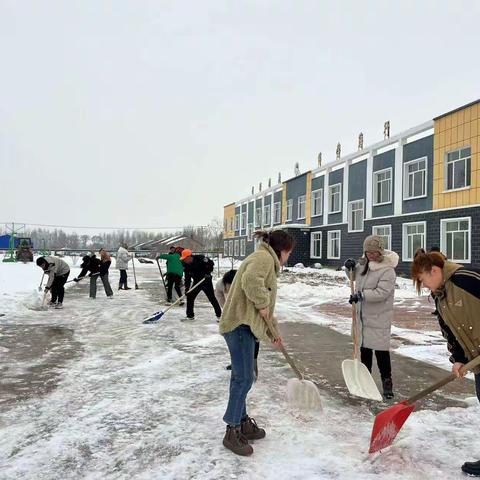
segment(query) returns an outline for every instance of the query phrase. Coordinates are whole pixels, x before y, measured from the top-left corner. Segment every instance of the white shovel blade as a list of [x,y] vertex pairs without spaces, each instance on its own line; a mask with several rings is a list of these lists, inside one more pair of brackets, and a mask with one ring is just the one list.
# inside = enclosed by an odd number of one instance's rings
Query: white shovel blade
[[304,410],[322,411],[322,406],[320,394],[315,384],[308,380],[300,380],[296,378],[288,379],[287,388],[287,400],[293,407]]
[[345,382],[350,393],[355,396],[379,401],[383,400],[381,395],[370,373],[365,365],[358,360],[347,359],[342,362],[342,370]]

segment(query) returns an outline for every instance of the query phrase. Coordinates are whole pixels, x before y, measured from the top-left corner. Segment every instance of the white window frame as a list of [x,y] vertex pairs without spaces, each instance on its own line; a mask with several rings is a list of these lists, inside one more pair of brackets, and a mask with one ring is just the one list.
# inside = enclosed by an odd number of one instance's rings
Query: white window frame
[[266,226],[270,226],[271,224],[271,217],[272,213],[271,210],[271,206],[270,204],[266,204],[264,205],[263,216],[263,225]]
[[276,224],[280,224],[281,222],[281,202],[276,202],[274,203],[273,214],[273,223]]
[[243,237],[240,241],[240,255],[241,257],[245,257],[246,253],[246,239],[244,238]]
[[[364,199],[357,199],[359,200],[355,200],[348,203],[348,232],[350,233],[359,232],[363,232],[364,230],[365,208],[365,203]],[[356,203],[360,203],[360,201],[362,205],[361,212],[362,210],[361,225],[361,229],[357,228],[358,229],[353,229],[353,219],[352,215],[354,211],[352,209],[353,204]],[[355,212],[360,211],[360,209],[356,209]]]
[[388,236],[388,242],[386,247],[384,247],[388,250],[392,250],[391,243],[392,245],[392,228],[391,224],[387,224],[389,225],[378,225],[372,226],[372,235],[377,235],[383,237],[387,236],[385,235],[381,235],[377,233],[376,229],[383,228],[388,228],[390,232]]
[[[321,188],[311,192],[311,217],[315,217],[322,216],[323,214],[323,189]],[[319,212],[316,211],[315,206],[315,201],[319,199]],[[314,194],[318,194],[319,192],[319,194],[318,198],[314,198]]]
[[413,257],[415,253],[412,251],[411,259],[408,254],[408,243],[406,235],[406,231],[408,226],[417,225],[424,225],[423,241],[423,245],[420,246],[426,250],[427,238],[427,221],[421,221],[419,222],[408,222],[402,224],[402,261],[413,261]]
[[239,231],[240,229],[240,214],[235,214],[235,231]]
[[240,228],[241,230],[245,230],[246,229],[247,217],[247,212],[241,212],[240,217]]
[[247,239],[248,241],[252,241],[253,239],[253,234],[254,230],[253,223],[249,223],[247,226]]
[[[313,232],[311,233],[310,252],[310,256],[311,258],[320,259],[322,258],[322,252],[323,244],[322,239],[323,241],[323,236],[321,231],[316,231],[318,232]],[[320,242],[320,255],[315,255],[315,241]]]
[[[297,204],[297,220],[301,220],[306,219],[306,195],[302,195],[298,197]],[[301,213],[301,208],[303,204],[303,216]]]
[[[328,193],[329,202],[328,209],[329,209],[328,213],[331,214],[340,213],[342,210],[342,183],[336,183],[338,184],[330,185],[329,188],[329,195]],[[338,210],[332,210],[333,205],[332,198],[332,189],[337,188],[335,187],[339,187],[339,193],[338,191],[339,199],[339,203],[338,201],[339,206]]]
[[234,250],[233,243],[234,243],[233,240],[230,240],[229,243],[229,256],[232,257],[233,257]]
[[255,209],[255,213],[254,224],[256,228],[260,228],[262,225],[262,216],[263,212],[262,211],[262,207],[256,207]]
[[234,256],[237,257],[239,256],[239,240],[235,240],[234,243]]
[[[293,219],[293,199],[288,199],[286,202],[286,221],[292,221]],[[289,214],[290,212],[290,216]]]
[[[471,188],[472,180],[472,149],[470,145],[459,148],[446,152],[445,151],[444,166],[444,177],[445,175],[444,185],[445,191],[450,192],[454,191],[467,189]],[[465,166],[465,185],[461,187],[454,187],[455,171],[455,164],[460,162],[464,160]],[[461,150],[468,149],[466,148],[470,149],[470,155],[465,157],[460,157],[460,153],[459,153],[459,157],[460,158],[448,163],[448,155],[457,152],[461,152]],[[448,187],[448,166],[450,163],[454,163],[453,172],[452,187],[450,190]],[[470,159],[470,174],[469,178],[467,178],[467,159]]]
[[[472,231],[472,226],[471,217],[462,217],[458,218],[453,218],[441,219],[440,223],[441,227],[440,246],[441,251],[449,258],[447,259],[456,263],[471,263],[471,253]],[[458,222],[462,221],[468,221],[468,259],[459,259],[453,258],[447,254],[447,234],[446,227],[447,223],[452,222]],[[460,229],[456,231],[461,231]],[[452,252],[453,254],[453,247]]]
[[224,256],[227,257],[229,253],[229,243],[228,241],[224,241]]
[[[373,172],[373,206],[378,206],[387,205],[392,203],[393,191],[393,169],[391,167]],[[390,176],[389,180],[390,184],[389,191],[389,200],[385,202],[381,202],[377,203],[377,198],[379,182],[377,176],[386,172],[390,172]],[[382,183],[388,181],[386,180],[382,180]]]
[[[425,156],[405,162],[404,161],[403,168],[404,169],[403,176],[404,187],[403,190],[403,200],[411,200],[423,198],[426,198],[428,194],[428,158],[429,157]],[[420,162],[425,161],[424,178],[424,183],[423,188],[425,193],[421,195],[415,196],[409,196],[408,192],[409,184],[409,176],[411,175],[413,176],[418,172],[423,170],[418,170],[412,174],[409,173],[407,167],[411,164]]]
[[[333,230],[327,232],[327,259],[340,259],[341,257],[341,230]],[[338,233],[338,256],[333,256],[332,254],[331,243],[332,239],[331,237],[333,233]]]

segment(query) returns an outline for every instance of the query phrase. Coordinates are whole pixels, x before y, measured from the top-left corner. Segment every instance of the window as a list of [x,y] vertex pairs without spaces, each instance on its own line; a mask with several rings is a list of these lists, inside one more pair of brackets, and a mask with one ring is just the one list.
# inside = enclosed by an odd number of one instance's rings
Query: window
[[374,200],[373,205],[380,205],[387,204],[391,203],[392,199],[392,167],[384,170],[374,172],[373,185],[374,183]]
[[311,198],[311,215],[312,217],[322,215],[323,211],[323,189],[317,189],[319,190],[312,191]]
[[230,230],[233,231],[234,229],[234,218],[233,216],[230,220]]
[[234,245],[234,256],[237,257],[239,256],[239,240],[235,240]]
[[249,223],[247,227],[247,239],[248,241],[252,241],[253,239],[253,230],[254,232],[253,224],[251,223]]
[[228,229],[228,219],[224,219],[224,231],[226,232]]
[[328,242],[327,249],[327,259],[340,259],[341,239],[341,230],[336,231],[329,231],[327,235]]
[[341,184],[336,184],[329,187],[329,213],[337,213],[341,212]]
[[427,156],[422,158],[407,162],[404,165],[404,200],[406,200],[424,197],[427,195]]
[[356,232],[363,231],[364,227],[364,200],[358,200],[356,201],[349,202],[348,207],[348,232]]
[[224,256],[228,256],[229,250],[228,252],[229,243],[230,242],[226,241],[224,243]]
[[305,219],[306,215],[306,196],[304,195],[298,197],[298,212],[297,219]]
[[264,206],[264,213],[263,224],[267,226],[270,226],[271,222],[271,205],[269,204]]
[[241,213],[240,222],[240,226],[241,230],[245,230],[246,228],[247,218],[247,214],[248,213],[245,212]]
[[260,207],[256,209],[255,222],[255,227],[261,227],[262,212],[262,208]]
[[384,247],[389,250],[391,250],[391,225],[382,225],[380,226],[373,226],[372,229],[372,234],[380,236],[383,239],[384,243]]
[[465,263],[470,263],[470,248],[471,226],[471,217],[466,217],[467,218],[449,219],[441,220],[441,250],[447,257],[450,261]]
[[415,253],[418,248],[425,248],[426,242],[426,222],[417,222],[415,223],[403,224],[403,261],[412,261]]
[[238,231],[240,227],[240,216],[241,215],[237,214],[235,216],[235,231]]
[[281,202],[276,202],[278,203],[274,203],[273,211],[273,215],[274,219],[273,220],[274,224],[278,224],[281,223]]
[[245,256],[246,252],[246,241],[245,239],[241,239],[240,242],[240,256],[243,257]]
[[445,185],[446,190],[451,190],[469,187],[470,186],[471,166],[471,147],[460,149],[446,154],[446,187]]
[[229,256],[232,257],[233,255],[233,240],[230,240],[229,245]]
[[315,232],[311,234],[311,249],[310,254],[311,258],[322,258],[322,232]]
[[286,203],[286,221],[292,221],[293,217],[293,199],[289,199]]

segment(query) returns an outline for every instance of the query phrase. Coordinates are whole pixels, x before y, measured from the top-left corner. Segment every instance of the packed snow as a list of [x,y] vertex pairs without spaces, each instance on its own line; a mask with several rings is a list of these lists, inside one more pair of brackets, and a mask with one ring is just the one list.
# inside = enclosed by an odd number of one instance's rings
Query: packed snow
[[[327,390],[321,390],[324,413],[310,414],[293,411],[285,401],[285,386],[292,373],[277,351],[262,345],[259,360],[259,378],[249,397],[250,413],[267,432],[267,438],[253,443],[254,453],[250,458],[237,457],[222,446],[224,427],[222,418],[226,404],[230,372],[224,369],[230,359],[209,304],[200,295],[195,322],[180,322],[186,313],[180,308],[172,309],[157,325],[143,325],[141,320],[158,309],[158,301],[163,295],[156,265],[135,264],[140,290],[115,292],[114,300],[106,300],[100,284],[97,300],[89,300],[87,285],[74,285],[67,291],[64,311],[37,312],[24,307],[25,299],[39,284],[38,266],[0,264],[0,284],[2,299],[0,325],[4,333],[15,327],[48,328],[72,331],[74,341],[55,348],[72,349],[72,354],[67,361],[48,366],[40,357],[35,368],[52,368],[58,376],[48,393],[0,405],[0,479],[216,479],[356,479],[463,479],[459,469],[463,461],[480,459],[480,447],[474,438],[480,427],[480,407],[474,398],[468,408],[451,407],[439,412],[424,410],[413,413],[390,449],[374,455],[367,454],[374,416],[368,409],[343,403]],[[317,322],[348,333],[348,322],[337,324],[314,307],[333,301],[345,302],[350,289],[342,272],[311,269],[324,280],[313,286],[304,275],[314,275],[307,269],[290,273],[298,279],[292,282],[280,281],[277,315],[280,321]],[[437,362],[426,338],[431,332],[410,332],[416,343],[417,351],[402,352],[428,361]],[[398,293],[405,298],[416,298],[408,281],[400,279]],[[116,272],[112,269],[112,286],[117,282]]]

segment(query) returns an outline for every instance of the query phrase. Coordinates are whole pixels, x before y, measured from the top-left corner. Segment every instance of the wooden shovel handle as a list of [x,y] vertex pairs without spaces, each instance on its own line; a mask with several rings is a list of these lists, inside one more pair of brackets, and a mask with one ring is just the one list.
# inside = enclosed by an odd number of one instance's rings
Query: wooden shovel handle
[[[293,359],[286,350],[283,344],[281,344],[279,348],[288,363],[300,381],[304,379],[303,375],[300,371],[296,365]],[[270,320],[270,318],[264,318],[265,322],[266,322],[268,331],[269,331],[273,339],[274,337],[273,330]]]
[[[436,383],[427,388],[413,396],[407,400],[408,404],[412,404],[421,399],[457,378],[457,374],[453,373],[440,380]],[[477,356],[471,361],[464,365],[461,369],[461,373],[465,373],[480,365],[480,356]]]

